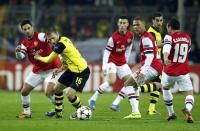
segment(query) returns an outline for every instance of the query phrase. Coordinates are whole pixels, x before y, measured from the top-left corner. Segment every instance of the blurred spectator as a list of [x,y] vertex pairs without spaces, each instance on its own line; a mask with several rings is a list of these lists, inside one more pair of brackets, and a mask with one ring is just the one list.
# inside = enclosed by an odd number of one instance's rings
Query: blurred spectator
[[113,6],[114,4],[113,0],[95,0],[95,5],[98,6]]
[[69,33],[66,35],[69,36],[70,39],[77,40],[79,35],[78,33],[78,29],[76,17],[73,17],[68,20],[70,21],[69,24],[68,30],[69,28]]
[[105,19],[101,19],[97,24],[97,37],[100,38],[108,37],[110,35],[108,34],[110,29],[108,21]]
[[90,19],[89,21],[87,21],[85,25],[82,27],[81,32],[81,40],[84,40],[90,38],[94,36],[94,32],[92,22]]
[[4,23],[6,15],[6,6],[0,6],[0,24],[2,25]]

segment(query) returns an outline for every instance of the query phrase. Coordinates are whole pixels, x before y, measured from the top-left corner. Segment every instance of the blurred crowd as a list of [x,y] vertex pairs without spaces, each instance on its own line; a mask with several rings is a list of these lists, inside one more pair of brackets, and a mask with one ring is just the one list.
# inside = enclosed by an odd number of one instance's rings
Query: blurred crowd
[[[90,39],[90,38],[107,39],[112,32],[116,30],[116,23],[115,18],[119,15],[126,15],[130,17],[134,16],[139,15],[143,16],[148,21],[147,25],[150,25],[151,13],[155,11],[163,12],[166,21],[170,17],[176,15],[177,10],[178,0],[113,0],[37,0],[33,1],[25,0],[0,0],[0,42],[1,46],[0,47],[1,56],[0,60],[14,60],[14,50],[16,45],[19,40],[23,37],[19,30],[19,24],[22,19],[27,18],[32,19],[37,30],[46,32],[45,31],[46,28],[51,26],[56,25],[59,30],[62,34],[67,36],[74,41],[84,41]],[[190,63],[200,63],[200,59],[197,58],[200,56],[199,50],[200,44],[197,38],[200,37],[200,30],[198,30],[198,26],[200,26],[200,9],[199,11],[200,4],[200,0],[185,0],[184,3],[185,7],[193,14],[186,14],[184,24],[184,31],[189,33],[191,35],[193,43],[192,49],[190,55]],[[163,32],[163,37],[166,32],[164,23]]]

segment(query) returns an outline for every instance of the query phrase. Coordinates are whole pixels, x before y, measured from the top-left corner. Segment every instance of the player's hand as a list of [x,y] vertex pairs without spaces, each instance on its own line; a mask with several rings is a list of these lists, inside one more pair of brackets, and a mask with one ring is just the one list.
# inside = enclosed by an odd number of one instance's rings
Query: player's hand
[[34,56],[34,59],[38,60],[40,58],[38,57],[42,57],[38,54]]
[[20,52],[21,46],[19,44],[15,49],[16,54],[17,53]]
[[141,66],[139,65],[134,65],[131,69],[132,72],[134,72],[138,70]]
[[107,74],[107,70],[105,69],[103,69],[103,75],[106,76]]
[[164,62],[165,65],[167,65],[171,63],[172,62],[168,59],[165,59]]

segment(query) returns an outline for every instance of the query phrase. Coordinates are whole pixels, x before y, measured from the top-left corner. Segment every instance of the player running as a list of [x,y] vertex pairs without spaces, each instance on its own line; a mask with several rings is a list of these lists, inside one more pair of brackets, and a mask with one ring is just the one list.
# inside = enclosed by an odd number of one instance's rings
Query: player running
[[[21,23],[21,27],[22,31],[26,36],[28,38],[24,38],[19,44],[16,49],[16,58],[19,60],[24,59],[26,55],[33,66],[31,73],[26,77],[25,81],[21,90],[21,97],[23,109],[23,113],[20,114],[15,117],[22,118],[31,118],[30,99],[30,92],[43,81],[44,81],[46,77],[49,81],[47,87],[45,91],[46,94],[52,102],[53,104],[55,100],[52,94],[51,96],[49,93],[53,88],[55,84],[56,80],[57,70],[61,66],[61,62],[59,58],[54,59],[51,63],[46,64],[41,62],[34,59],[35,54],[40,54],[41,56],[45,56],[49,55],[52,51],[50,44],[48,43],[44,33],[38,32],[34,32],[34,29],[32,24],[30,20],[23,20]],[[54,76],[53,74],[54,71]]]
[[[156,111],[155,106],[159,98],[161,90],[161,81],[159,77],[159,76],[153,80],[149,83],[142,85],[144,86],[140,86],[137,88],[141,91],[139,92],[151,92],[150,95],[150,104],[147,112],[149,115],[160,114],[160,113]],[[156,45],[161,48],[158,49],[159,53],[158,51],[159,55],[161,50],[162,44],[161,30],[163,22],[163,15],[161,13],[157,12],[153,14],[152,21],[152,26],[149,27],[148,32],[149,32],[153,35],[156,40]],[[119,93],[115,100],[114,100],[112,104],[111,109],[115,111],[119,111],[119,105],[122,99],[124,99],[127,94],[126,95],[123,91],[125,87],[123,87],[121,91]],[[139,65],[135,65],[132,70],[134,71],[139,68]]]
[[[106,76],[107,81],[106,81],[102,84],[101,84],[97,90],[89,100],[88,100],[90,108],[94,110],[95,108],[95,103],[100,95],[108,88],[113,85],[116,81],[116,76],[117,74],[119,78],[125,81],[130,76],[131,72],[131,70],[127,63],[132,47],[132,43],[134,36],[132,32],[128,30],[129,22],[128,23],[128,19],[126,16],[122,16],[117,19],[118,31],[114,32],[110,38],[109,39],[106,48],[104,52],[103,59],[103,63],[102,68],[105,78]],[[114,105],[111,105],[111,108],[114,108],[115,110],[119,110],[119,107]],[[126,91],[124,90],[120,92],[126,93]]]
[[184,33],[180,31],[180,24],[178,20],[174,18],[172,18],[167,24],[167,30],[169,34],[166,35],[164,39],[164,45],[163,49],[164,61],[165,65],[164,66],[164,70],[162,74],[162,81],[161,81],[163,88],[163,96],[168,112],[169,115],[167,120],[175,120],[176,118],[175,112],[173,108],[173,96],[170,89],[174,87],[174,86],[176,82],[179,89],[179,91],[187,92],[186,93],[185,104],[185,108],[181,111],[184,113],[187,123],[193,123],[193,119],[191,113],[191,111],[193,107],[194,101],[193,92],[193,88],[192,83],[190,79],[189,71],[188,58],[188,54],[191,48],[191,40],[189,35]]
[[[49,28],[47,32],[47,36],[49,41],[50,41],[53,46],[53,51],[49,56],[43,57],[39,56],[39,55],[35,56],[35,59],[45,63],[49,63],[54,60],[57,56],[59,54],[60,54],[63,60],[63,64],[67,65],[68,69],[62,74],[58,80],[58,82],[54,88],[55,98],[55,105],[56,117],[58,118],[62,118],[63,116],[63,97],[64,99],[63,92],[63,91],[66,87],[66,95],[70,103],[77,109],[81,107],[81,103],[80,99],[76,94],[77,91],[81,93],[89,77],[90,73],[90,71],[88,65],[86,61],[81,55],[78,50],[74,47],[73,43],[67,37],[61,36],[60,36],[55,28]],[[77,114],[75,113],[71,115],[70,114],[70,118],[75,119],[77,118]]]
[[139,103],[137,94],[138,86],[141,86],[153,79],[161,74],[162,70],[162,62],[158,53],[157,45],[156,44],[155,39],[152,34],[146,31],[144,22],[143,21],[141,18],[135,18],[133,21],[133,28],[137,34],[138,33],[140,36],[140,40],[139,44],[141,60],[140,59],[141,68],[140,68],[131,75],[125,83],[124,85],[125,85],[126,90],[129,90],[129,94],[128,95],[129,101],[132,107],[132,113],[124,118],[125,119],[136,119],[141,118],[141,115],[139,111],[139,106],[138,108]]

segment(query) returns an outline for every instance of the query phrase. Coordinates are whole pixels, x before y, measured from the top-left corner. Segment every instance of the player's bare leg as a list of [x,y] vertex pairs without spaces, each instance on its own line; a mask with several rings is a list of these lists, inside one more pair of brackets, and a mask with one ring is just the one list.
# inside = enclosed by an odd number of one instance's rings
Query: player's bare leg
[[23,112],[15,117],[20,118],[31,118],[31,114],[30,103],[30,95],[29,95],[31,91],[32,91],[34,87],[33,87],[27,83],[24,83],[23,87],[21,91],[21,97],[23,109]]
[[[45,91],[45,95],[48,97],[51,102],[51,103],[55,105],[55,100],[54,89],[55,83],[51,82],[50,81],[47,85],[47,87]],[[45,115],[51,117],[55,115],[56,114],[55,109],[52,109],[52,110],[45,113]]]

